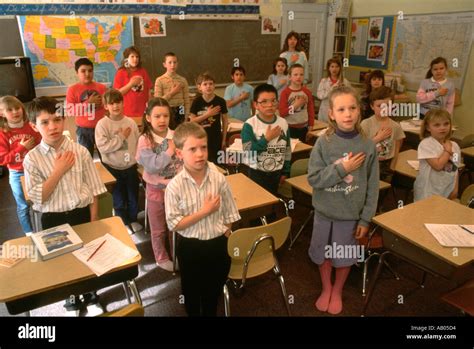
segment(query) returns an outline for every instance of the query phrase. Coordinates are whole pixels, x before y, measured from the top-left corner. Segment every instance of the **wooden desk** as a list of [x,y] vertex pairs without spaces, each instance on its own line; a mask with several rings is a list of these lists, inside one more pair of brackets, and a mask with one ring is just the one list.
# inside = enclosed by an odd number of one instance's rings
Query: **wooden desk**
[[[127,283],[137,301],[141,303],[140,296],[133,280],[138,274],[138,265],[141,259],[139,255],[120,266],[99,277],[71,253],[69,253],[46,261],[27,259],[11,268],[0,268],[0,302],[5,302],[8,310],[12,314],[18,314],[39,307],[63,300],[73,294],[82,294],[122,282]],[[137,249],[122,221],[118,216],[72,227],[82,239],[86,243],[107,233],[111,234],[135,250]],[[30,237],[23,237],[5,242],[12,246],[34,246]]]
[[432,196],[426,199],[405,206],[401,209],[396,209],[373,218],[373,222],[383,228],[383,240],[384,246],[388,251],[383,254],[369,290],[364,308],[364,312],[370,300],[386,254],[392,254],[407,261],[425,271],[452,280],[460,284],[474,276],[474,248],[461,247],[454,249],[450,247],[443,247],[425,227],[424,223],[451,224],[474,224],[474,216],[471,209],[455,202],[439,196]]
[[472,147],[469,147],[461,149],[461,152],[463,156],[471,158],[474,158],[474,146],[470,146]]
[[[228,134],[240,133],[242,128],[232,128],[232,127],[228,129],[227,134],[230,135]],[[244,122],[238,119],[232,118],[228,118],[228,124],[233,123],[235,123],[243,125]]]
[[314,120],[314,124],[313,127],[311,131],[320,130],[328,127],[328,123],[318,120]]

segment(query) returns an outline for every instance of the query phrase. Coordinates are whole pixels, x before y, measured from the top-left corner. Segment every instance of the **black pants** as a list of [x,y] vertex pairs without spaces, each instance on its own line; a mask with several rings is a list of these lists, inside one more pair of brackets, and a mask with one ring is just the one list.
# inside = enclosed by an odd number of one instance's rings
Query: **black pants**
[[306,142],[306,136],[308,131],[308,127],[299,128],[295,128],[289,127],[290,137],[294,139],[298,139],[302,142]]
[[185,121],[185,111],[184,104],[183,106],[173,107],[171,107],[171,116],[169,125],[170,129],[175,130],[179,125]]
[[250,168],[249,171],[249,178],[255,182],[274,195],[277,196],[280,179],[281,175],[281,171],[267,172],[257,170]]
[[224,235],[210,240],[201,240],[193,238],[185,238],[178,234],[177,249],[177,256],[180,268],[182,289],[186,311],[189,316],[216,316],[218,300],[222,293],[224,284],[227,278],[230,268],[230,258],[227,252],[227,239]]
[[[86,223],[90,222],[90,210],[89,206],[82,208],[78,208],[71,211],[66,212],[62,212],[42,213],[41,219],[42,229],[46,229],[60,225],[69,223],[72,226]],[[68,310],[75,310],[80,308],[81,302],[78,295],[71,295],[66,301],[64,307]],[[98,296],[95,292],[91,292],[83,295],[85,304],[94,304],[98,302]]]

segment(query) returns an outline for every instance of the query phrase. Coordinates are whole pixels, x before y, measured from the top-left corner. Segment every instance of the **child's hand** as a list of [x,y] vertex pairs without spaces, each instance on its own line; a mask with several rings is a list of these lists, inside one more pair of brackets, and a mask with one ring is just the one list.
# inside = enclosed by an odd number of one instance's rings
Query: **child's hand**
[[301,107],[306,104],[307,100],[306,96],[302,96],[298,95],[299,96],[296,96],[291,105],[296,109]]
[[440,87],[438,90],[438,92],[440,96],[444,96],[448,93],[448,89],[444,87]]
[[453,153],[452,148],[452,144],[450,140],[446,140],[443,145],[444,149],[451,154]]
[[131,131],[131,127],[128,127],[124,129],[120,128],[119,131],[124,137],[126,139],[130,136],[132,129]]
[[220,195],[217,195],[213,197],[211,194],[208,194],[205,199],[203,205],[201,209],[206,215],[209,215],[218,210],[220,206]]
[[240,100],[242,101],[248,99],[250,95],[249,92],[245,92],[245,91],[241,93],[239,97]]
[[72,168],[75,162],[75,157],[74,153],[70,151],[65,152],[57,155],[55,159],[53,172],[54,171],[56,171],[60,173],[60,174],[64,174],[66,172],[71,168]]
[[346,159],[343,160],[342,164],[346,172],[348,173],[352,172],[357,169],[364,163],[366,156],[362,151],[354,156],[353,156],[351,151]]
[[270,125],[268,125],[265,135],[265,138],[267,141],[268,142],[277,137],[281,134],[281,127],[279,126],[277,126],[273,128],[272,129]]
[[377,143],[390,137],[392,133],[392,131],[391,127],[381,127],[374,138],[374,142]]
[[175,82],[173,85],[173,86],[170,92],[171,95],[174,95],[180,92],[183,86],[179,82]]
[[212,106],[212,105],[207,109],[206,113],[207,117],[211,117],[212,116],[220,114],[221,108],[220,106]]
[[280,175],[280,180],[279,184],[282,185],[285,181],[287,178],[287,176],[282,175],[281,177]]
[[27,149],[27,150],[31,150],[35,145],[35,140],[36,139],[32,138],[27,139],[25,136],[20,142],[20,146],[21,145]]
[[279,80],[279,84],[281,85],[285,85],[286,84],[288,80],[285,78],[283,78]]
[[176,147],[172,139],[168,139],[168,150],[167,148],[166,152],[171,158],[175,153],[175,151]]
[[367,233],[369,229],[368,227],[363,227],[365,226],[358,225],[354,234],[354,235],[356,239],[360,239],[364,237]]
[[93,104],[98,108],[102,107],[102,96],[99,94],[94,94],[90,96],[87,101],[88,103]]
[[134,76],[130,79],[129,83],[132,87],[136,87],[142,84],[143,78],[140,76]]

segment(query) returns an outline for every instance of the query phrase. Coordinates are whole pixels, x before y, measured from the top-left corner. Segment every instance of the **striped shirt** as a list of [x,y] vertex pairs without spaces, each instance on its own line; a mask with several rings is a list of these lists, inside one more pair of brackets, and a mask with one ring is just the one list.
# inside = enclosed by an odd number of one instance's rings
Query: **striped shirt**
[[[26,186],[26,190],[33,204],[33,209],[40,212],[64,212],[88,206],[93,202],[93,197],[101,194],[107,191],[101,180],[90,155],[86,148],[64,137],[63,141],[58,150],[48,145],[43,141],[29,152],[25,158],[24,163]],[[72,151],[75,156],[74,166],[64,173],[49,198],[44,202],[42,202],[42,196],[43,184],[50,176],[53,170],[56,156],[67,151]]]
[[160,76],[155,80],[154,93],[154,97],[162,97],[167,94],[171,91],[175,83],[180,83],[182,87],[180,91],[176,94],[171,97],[167,100],[171,107],[177,107],[184,106],[185,110],[185,115],[188,115],[190,110],[189,87],[187,80],[183,77],[177,74],[174,74],[171,76],[166,73]]
[[208,168],[204,179],[199,187],[185,168],[171,180],[166,189],[165,194],[165,205],[166,219],[169,229],[173,231],[178,224],[183,218],[199,211],[202,207],[205,199],[208,194],[214,195],[220,195],[220,206],[218,210],[202,219],[193,225],[183,230],[177,231],[182,236],[188,238],[196,238],[200,240],[209,240],[223,235],[228,228],[224,225],[238,221],[240,216],[230,188],[224,176],[208,162]]

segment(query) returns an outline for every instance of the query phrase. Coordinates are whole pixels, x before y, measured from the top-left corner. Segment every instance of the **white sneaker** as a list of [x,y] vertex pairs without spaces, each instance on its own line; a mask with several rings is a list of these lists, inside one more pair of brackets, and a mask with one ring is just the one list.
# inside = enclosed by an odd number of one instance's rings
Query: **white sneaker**
[[100,303],[94,303],[96,304],[91,304],[87,305],[87,317],[94,317],[100,315],[104,313],[104,310]]
[[159,263],[157,263],[157,266],[167,271],[172,272],[173,270],[173,262],[169,260],[166,260],[166,261]]
[[132,222],[130,225],[134,233],[139,232],[143,230],[143,226],[137,222]]

